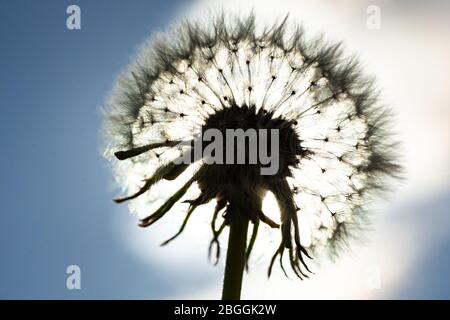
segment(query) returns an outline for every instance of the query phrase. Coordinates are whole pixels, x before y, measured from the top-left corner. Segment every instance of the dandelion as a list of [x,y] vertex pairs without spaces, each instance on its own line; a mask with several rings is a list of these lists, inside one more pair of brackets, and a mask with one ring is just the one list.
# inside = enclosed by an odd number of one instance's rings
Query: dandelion
[[[140,226],[147,227],[163,218],[178,201],[190,204],[178,233],[163,243],[168,244],[183,231],[195,209],[211,201],[217,203],[210,222],[213,235],[209,248],[218,260],[220,254],[219,237],[225,228],[230,228],[223,292],[223,299],[236,299],[240,297],[243,270],[248,261],[261,223],[281,231],[281,242],[269,264],[269,277],[275,261],[279,261],[282,271],[288,274],[283,264],[287,260],[294,274],[302,279],[309,277],[311,271],[307,260],[324,252],[334,255],[353,237],[355,231],[366,227],[368,223],[367,207],[373,197],[381,194],[386,188],[388,179],[398,177],[400,168],[396,160],[396,145],[389,128],[391,117],[388,110],[379,104],[373,81],[362,75],[356,58],[343,58],[342,44],[328,44],[321,38],[307,40],[301,27],[294,26],[285,19],[269,27],[257,26],[254,14],[243,18],[218,16],[206,24],[184,22],[172,31],[157,35],[143,47],[137,59],[120,78],[110,100],[106,117],[106,155],[113,160],[117,179],[131,195],[114,200],[120,202],[131,200],[131,209],[136,211],[164,197],[157,189],[162,182],[178,185],[185,176],[180,188],[172,194],[151,214],[142,218]],[[207,129],[215,129],[222,133],[229,129],[277,130],[278,134],[278,169],[275,174],[263,175],[260,170],[266,165],[260,161],[242,164],[212,163],[207,157],[196,155],[194,145]],[[270,191],[275,197],[280,211],[280,224],[272,220],[262,210],[262,201]],[[232,153],[232,159],[249,150],[248,146]],[[271,149],[267,140],[258,147]],[[198,194],[189,198],[195,188]],[[223,224],[217,225],[221,214]],[[179,161],[188,157],[192,162]],[[209,146],[204,142],[203,151]],[[141,206],[133,205],[138,200]]]

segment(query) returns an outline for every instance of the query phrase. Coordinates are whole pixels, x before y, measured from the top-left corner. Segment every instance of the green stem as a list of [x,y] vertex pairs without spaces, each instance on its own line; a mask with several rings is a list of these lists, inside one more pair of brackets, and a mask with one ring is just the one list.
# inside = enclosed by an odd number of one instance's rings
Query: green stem
[[239,215],[235,215],[235,219],[232,220],[230,224],[230,228],[226,261],[222,297],[223,300],[239,300],[240,298],[242,283],[244,269],[246,261],[246,256],[247,236],[249,220],[245,217]]

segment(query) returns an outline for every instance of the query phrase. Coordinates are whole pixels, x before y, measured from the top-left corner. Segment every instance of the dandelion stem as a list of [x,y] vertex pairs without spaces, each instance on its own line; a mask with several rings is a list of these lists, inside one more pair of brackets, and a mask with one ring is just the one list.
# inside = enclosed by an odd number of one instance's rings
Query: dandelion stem
[[248,218],[242,215],[234,215],[234,216],[230,224],[230,231],[229,235],[224,278],[222,297],[223,300],[239,300],[240,298],[242,283],[244,269],[246,262],[246,250],[248,226],[249,222]]

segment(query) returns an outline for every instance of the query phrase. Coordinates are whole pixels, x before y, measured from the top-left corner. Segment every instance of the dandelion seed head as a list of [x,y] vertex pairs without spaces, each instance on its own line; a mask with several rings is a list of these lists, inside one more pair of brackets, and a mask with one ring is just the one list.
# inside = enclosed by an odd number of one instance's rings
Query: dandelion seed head
[[[110,159],[121,150],[135,150],[136,155],[121,161],[113,160],[116,179],[126,192],[136,193],[142,190],[145,183],[152,184],[130,203],[131,210],[137,212],[141,219],[148,219],[149,212],[155,212],[146,225],[151,224],[172,208],[167,202],[190,199],[190,208],[212,201],[217,201],[216,215],[238,197],[221,185],[211,189],[211,166],[208,174],[197,175],[206,166],[202,160],[178,172],[170,163],[190,150],[190,143],[180,146],[178,142],[194,140],[215,116],[215,127],[220,127],[221,121],[230,125],[230,119],[242,118],[245,126],[246,118],[241,115],[248,111],[257,118],[258,127],[266,116],[279,126],[286,126],[298,147],[294,149],[284,148],[285,172],[273,178],[250,176],[236,192],[248,192],[247,202],[257,220],[272,224],[261,211],[261,204],[266,191],[274,193],[280,207],[282,242],[276,255],[282,254],[284,249],[288,249],[292,268],[302,278],[307,268],[303,256],[318,255],[325,251],[335,255],[362,229],[368,224],[368,204],[385,190],[389,180],[398,176],[400,168],[397,162],[396,145],[389,126],[391,117],[387,109],[379,104],[377,91],[371,79],[362,75],[360,66],[355,58],[344,58],[342,44],[329,44],[320,38],[306,40],[303,29],[284,20],[269,27],[257,26],[255,15],[242,18],[220,15],[204,25],[186,21],[172,31],[156,35],[143,47],[137,59],[119,79],[108,104],[105,129],[107,145],[104,154]],[[180,197],[161,194],[160,184],[172,185],[174,190],[185,185]],[[218,179],[228,179],[217,167],[214,176]],[[232,112],[232,118],[218,116],[225,111]],[[213,234],[218,236],[219,226],[213,226]]]

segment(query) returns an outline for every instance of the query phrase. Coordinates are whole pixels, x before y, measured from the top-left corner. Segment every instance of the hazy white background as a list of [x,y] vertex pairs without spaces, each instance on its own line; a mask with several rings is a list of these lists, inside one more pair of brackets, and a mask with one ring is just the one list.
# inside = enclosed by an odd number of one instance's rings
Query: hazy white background
[[[289,13],[291,20],[302,22],[310,35],[321,32],[331,39],[344,41],[349,53],[356,53],[365,65],[367,72],[376,76],[385,103],[393,108],[397,115],[396,128],[403,143],[403,155],[406,179],[389,201],[381,201],[374,213],[375,222],[367,243],[355,245],[349,253],[337,262],[323,265],[310,280],[301,282],[296,279],[287,280],[278,268],[271,279],[267,281],[266,272],[269,260],[278,243],[278,232],[265,230],[258,252],[244,281],[243,298],[256,299],[365,298],[390,298],[412,278],[412,273],[426,253],[448,240],[450,229],[450,209],[434,211],[432,205],[427,210],[427,204],[441,194],[449,195],[450,179],[450,89],[450,9],[446,1],[317,1],[283,0],[271,1],[229,0],[225,1],[197,1],[188,8],[179,13],[180,17],[203,19],[211,9],[221,8],[241,14],[253,9],[259,23],[266,24]],[[179,294],[164,298],[213,299],[220,297],[222,265],[215,268],[206,259],[207,246],[210,235],[208,220],[212,207],[199,212],[182,236],[168,247],[158,248],[157,244],[176,231],[181,215],[173,214],[150,230],[136,230],[133,224],[124,229],[122,223],[118,228],[131,250],[144,260],[157,261],[160,266],[178,274],[201,273],[212,274],[211,281],[196,288],[184,286],[181,280],[179,284]],[[371,5],[379,6],[381,15],[381,29],[368,29],[367,21],[373,12],[366,9]]]

